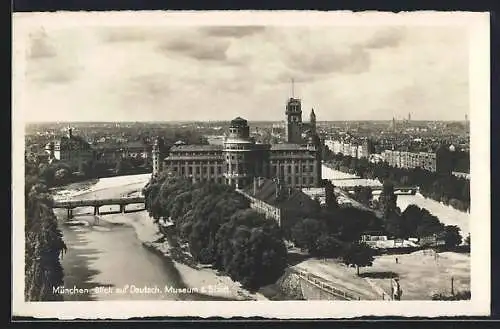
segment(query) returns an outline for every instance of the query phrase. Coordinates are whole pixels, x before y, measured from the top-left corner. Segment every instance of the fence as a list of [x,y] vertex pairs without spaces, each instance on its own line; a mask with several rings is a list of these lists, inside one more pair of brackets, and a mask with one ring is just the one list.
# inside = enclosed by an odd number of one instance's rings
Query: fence
[[341,298],[345,300],[360,300],[360,297],[353,294],[348,293],[342,290],[338,289],[334,287],[329,283],[325,280],[318,277],[312,274],[299,270],[294,270],[294,273],[298,275],[301,279],[315,286],[323,291],[328,293],[336,297]]

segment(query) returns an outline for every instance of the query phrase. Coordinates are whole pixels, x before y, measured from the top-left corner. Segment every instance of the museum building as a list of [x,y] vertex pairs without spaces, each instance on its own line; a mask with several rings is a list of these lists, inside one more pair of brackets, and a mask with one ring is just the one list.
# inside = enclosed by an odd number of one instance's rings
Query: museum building
[[286,142],[275,144],[265,144],[256,142],[250,135],[250,130],[247,120],[240,117],[233,119],[230,124],[229,131],[222,145],[186,145],[181,142],[174,144],[166,153],[162,152],[162,140],[157,138],[153,146],[153,176],[157,176],[160,172],[165,171],[171,175],[177,175],[191,179],[195,183],[201,181],[210,181],[230,185],[236,188],[242,188],[249,185],[258,177],[275,179],[283,186],[294,188],[311,187],[318,187],[322,184],[321,161],[322,144],[316,132],[316,117],[313,109],[310,113],[310,123],[302,123],[301,99],[291,97],[286,104]]

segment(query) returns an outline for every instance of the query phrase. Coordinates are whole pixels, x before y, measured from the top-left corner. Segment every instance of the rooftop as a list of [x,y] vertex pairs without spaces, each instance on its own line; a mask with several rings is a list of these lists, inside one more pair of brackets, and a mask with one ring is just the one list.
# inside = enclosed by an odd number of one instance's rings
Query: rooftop
[[271,150],[303,150],[307,148],[303,145],[299,144],[285,143],[281,143],[283,144],[271,144]]
[[238,116],[238,117],[234,118],[236,119],[231,120],[231,125],[246,125],[248,124],[247,120],[244,119]]
[[189,145],[175,145],[171,147],[170,152],[180,152],[193,151],[191,152],[198,151],[202,151],[200,152],[207,151],[221,151],[223,147],[222,145],[218,145],[210,144],[206,145],[198,144],[193,144]]
[[314,202],[312,199],[300,190],[292,188],[281,188],[280,195],[276,196],[277,185],[275,181],[265,178],[261,178],[261,184],[256,188],[256,192],[254,195],[254,184],[253,182],[244,188],[243,191],[255,198],[277,207],[290,206],[298,206],[302,207],[306,205],[312,206]]

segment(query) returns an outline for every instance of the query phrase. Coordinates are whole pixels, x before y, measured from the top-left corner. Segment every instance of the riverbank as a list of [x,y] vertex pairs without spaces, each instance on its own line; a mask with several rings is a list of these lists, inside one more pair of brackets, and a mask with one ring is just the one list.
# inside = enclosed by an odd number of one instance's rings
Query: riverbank
[[[216,270],[208,267],[199,266],[189,259],[188,255],[179,248],[174,248],[163,236],[156,225],[145,210],[135,213],[103,215],[99,217],[99,226],[116,225],[124,225],[134,229],[138,242],[152,252],[171,261],[181,281],[187,288],[196,289],[203,295],[203,300],[212,297],[216,300],[224,299],[233,300],[268,300],[261,293],[251,293],[242,287],[240,283],[233,281],[230,277],[218,274]],[[76,183],[61,189],[54,190],[54,199],[82,199],[90,197],[104,198],[109,197],[117,197],[125,195],[131,195],[139,193],[149,180],[149,175],[126,176],[106,178],[98,181]],[[88,225],[88,219],[75,217],[72,225]],[[73,278],[69,281],[78,284],[78,278]],[[100,282],[104,278],[94,278]],[[104,229],[104,227],[96,227],[93,229]],[[102,267],[107,266],[96,261]],[[87,270],[88,273],[94,270]],[[95,273],[94,277],[99,276]],[[91,279],[87,278],[85,282]],[[103,277],[108,275],[100,275]]]
[[[355,174],[343,171],[341,168],[337,169],[336,170],[332,164],[327,162],[323,162],[322,166],[323,178],[329,179],[333,181],[335,185],[339,187],[360,185],[363,186],[379,187],[383,185],[382,181],[383,180],[377,177],[374,179],[361,178]],[[430,196],[424,196],[425,198],[436,202],[446,207],[449,207],[459,212],[469,214],[471,209],[464,210],[460,208],[455,206],[450,201],[450,204],[446,204],[439,199],[434,198]],[[454,199],[458,202],[459,200]]]
[[[456,209],[451,206],[424,196],[420,193],[416,193],[415,195],[397,195],[397,205],[400,209],[403,212],[409,205],[414,204],[421,208],[425,208],[432,214],[438,217],[440,221],[446,225],[456,225],[460,228],[463,239],[464,239],[470,234],[470,212],[466,212]],[[332,182],[336,187],[341,188],[346,185],[369,185],[371,186],[382,185],[378,180],[374,180],[362,179],[355,175],[342,172],[328,167],[327,165],[323,164],[323,177],[332,181]],[[380,194],[374,193],[373,200],[377,200]],[[357,206],[361,206],[359,202]],[[368,182],[370,184],[364,184]]]
[[229,276],[221,275],[217,271],[207,266],[202,266],[193,261],[189,254],[183,250],[179,246],[173,245],[172,240],[167,238],[159,231],[158,227],[149,216],[145,210],[141,212],[131,213],[124,216],[119,214],[106,216],[105,220],[111,223],[129,225],[133,227],[139,239],[145,247],[160,254],[164,257],[171,259],[181,278],[184,284],[189,288],[201,290],[205,290],[204,294],[211,296],[229,298],[239,300],[268,300],[261,293],[252,293],[241,287],[240,283],[233,281]]

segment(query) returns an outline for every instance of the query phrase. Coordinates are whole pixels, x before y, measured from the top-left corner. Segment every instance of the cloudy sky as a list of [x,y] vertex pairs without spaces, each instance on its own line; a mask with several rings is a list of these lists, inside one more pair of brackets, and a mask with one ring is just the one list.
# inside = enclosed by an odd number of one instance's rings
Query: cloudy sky
[[383,27],[363,26],[281,26],[163,26],[159,27],[121,26],[94,26],[88,27],[71,27],[64,29],[47,29],[41,26],[31,31],[27,40],[25,79],[21,91],[26,119],[30,121],[113,121],[228,120],[240,116],[253,120],[283,120],[286,99],[291,96],[291,78],[295,79],[295,96],[302,98],[304,121],[313,107],[319,120],[387,120],[405,117],[411,112],[412,118],[418,120],[462,120],[469,107],[468,62],[468,43],[466,30],[460,27],[390,26]]

